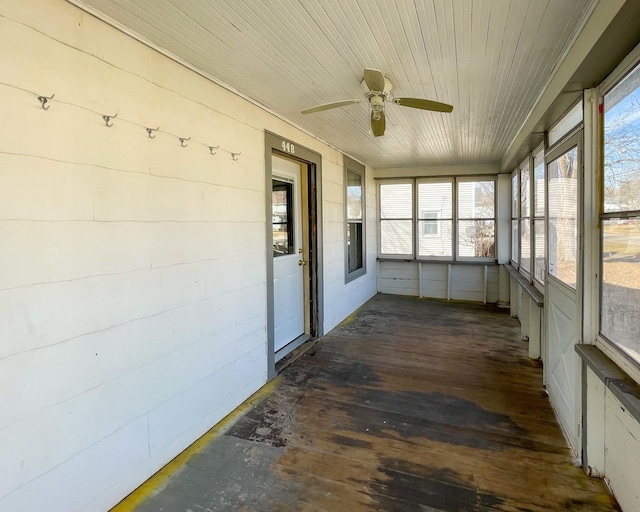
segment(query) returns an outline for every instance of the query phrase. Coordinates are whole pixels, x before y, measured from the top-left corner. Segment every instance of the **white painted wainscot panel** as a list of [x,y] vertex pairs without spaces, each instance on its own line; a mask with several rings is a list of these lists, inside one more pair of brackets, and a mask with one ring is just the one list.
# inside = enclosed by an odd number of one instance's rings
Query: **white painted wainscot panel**
[[421,297],[494,303],[499,300],[499,282],[500,274],[498,265],[486,264],[461,264],[442,262],[388,260],[378,261],[379,265],[378,287],[381,293],[417,296]]

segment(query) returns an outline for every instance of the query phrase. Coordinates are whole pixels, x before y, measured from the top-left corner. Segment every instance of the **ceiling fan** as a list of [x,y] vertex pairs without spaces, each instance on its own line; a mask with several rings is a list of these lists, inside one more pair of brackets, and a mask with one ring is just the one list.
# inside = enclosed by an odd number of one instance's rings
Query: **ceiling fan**
[[388,99],[393,85],[389,79],[385,77],[381,71],[375,69],[365,68],[364,73],[363,84],[367,89],[363,98],[344,100],[316,106],[301,111],[302,114],[308,114],[368,101],[370,105],[371,130],[376,137],[384,135],[385,129],[385,120],[384,107],[387,100],[397,105],[431,111],[450,113],[454,109],[451,105],[425,99],[405,97]]

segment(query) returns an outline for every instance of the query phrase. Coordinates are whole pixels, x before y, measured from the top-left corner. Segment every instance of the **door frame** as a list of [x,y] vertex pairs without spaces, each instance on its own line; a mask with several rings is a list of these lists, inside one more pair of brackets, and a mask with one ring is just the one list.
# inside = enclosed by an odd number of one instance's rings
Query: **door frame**
[[[272,181],[273,177],[272,158],[273,154],[301,163],[301,194],[306,198],[309,218],[301,220],[308,225],[306,240],[308,257],[308,282],[304,284],[308,289],[309,304],[305,305],[305,313],[309,319],[308,332],[282,349],[279,354],[286,349],[288,353],[310,338],[322,336],[324,315],[323,298],[322,219],[322,158],[320,154],[276,134],[265,131],[265,227],[266,235],[267,343],[267,377],[269,381],[276,376],[276,358],[274,338],[274,302],[273,235],[271,219],[272,215]],[[302,176],[306,169],[306,176]]]
[[[574,323],[576,334],[576,344],[584,344],[583,319],[584,251],[584,217],[583,213],[585,172],[584,159],[584,125],[582,121],[552,147],[546,150],[544,159],[545,171],[545,259],[547,267],[545,271],[544,353],[543,380],[560,425],[571,448],[576,456],[581,457],[582,441],[582,416],[583,400],[581,388],[582,368],[575,349],[572,353],[577,365],[575,369],[577,373],[572,378],[575,395],[575,401],[572,422],[571,426],[565,423],[569,419],[564,417],[558,409],[557,403],[558,399],[549,388],[549,373],[557,361],[551,361],[549,354],[551,342],[549,330],[549,323],[551,319],[551,308],[550,299],[555,292],[562,293],[567,297],[574,297],[576,312]],[[549,217],[549,179],[548,164],[574,148],[577,148],[578,162],[576,220],[576,285],[574,289],[549,273]],[[555,287],[555,291],[550,291],[551,287]],[[576,426],[575,433],[571,427]]]

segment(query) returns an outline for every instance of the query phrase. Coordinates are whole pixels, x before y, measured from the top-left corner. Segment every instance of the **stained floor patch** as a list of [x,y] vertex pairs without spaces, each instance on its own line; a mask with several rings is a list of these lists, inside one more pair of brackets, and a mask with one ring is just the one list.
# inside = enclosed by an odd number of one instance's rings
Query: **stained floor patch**
[[470,401],[436,392],[432,393],[408,392],[395,392],[379,389],[359,389],[356,394],[357,402],[362,406],[343,406],[344,410],[349,413],[357,428],[372,434],[386,436],[392,431],[406,438],[426,438],[440,442],[490,450],[504,450],[514,445],[531,450],[534,444],[527,437],[527,431],[515,424],[508,415],[488,411]]
[[505,313],[494,307],[378,295],[366,304],[351,320],[335,329],[285,368],[270,393],[195,456],[136,512],[200,512],[207,511],[258,512],[279,511],[312,512],[371,512],[400,511],[437,512],[500,511],[539,512],[574,510],[609,512],[617,510],[602,481],[588,478],[573,462],[543,387],[540,367],[527,361],[526,346],[520,341],[518,324]]
[[470,486],[460,478],[455,472],[448,468],[438,469],[425,468],[401,463],[401,469],[393,469],[394,461],[390,460],[384,460],[378,470],[385,478],[376,479],[371,487],[382,510],[393,512],[404,512],[411,509],[412,505],[418,503],[425,510],[444,512],[455,512],[493,509],[505,502],[502,498]]

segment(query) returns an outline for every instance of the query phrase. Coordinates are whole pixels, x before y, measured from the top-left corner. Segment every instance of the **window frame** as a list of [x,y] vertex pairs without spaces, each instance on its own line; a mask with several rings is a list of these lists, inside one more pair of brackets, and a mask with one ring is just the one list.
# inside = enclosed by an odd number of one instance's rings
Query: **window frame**
[[[494,175],[477,175],[475,176],[459,176],[454,179],[454,206],[453,215],[454,219],[453,234],[454,251],[453,252],[453,260],[459,262],[461,261],[466,262],[492,262],[497,261],[498,257],[497,255],[499,243],[498,242],[499,234],[497,228],[497,221],[498,203],[497,205],[498,190],[497,177]],[[493,221],[493,234],[494,254],[492,257],[460,256],[458,248],[459,244],[459,225],[461,221],[478,221],[476,220],[487,221]],[[493,218],[484,217],[460,218],[459,211],[460,202],[459,201],[459,187],[460,183],[478,182],[481,181],[493,181]]]
[[[531,237],[532,231],[532,186],[531,173],[532,175],[531,155],[529,154],[518,166],[519,199],[518,218],[518,248],[519,264],[518,268],[521,274],[530,282],[532,281],[532,275],[531,266],[532,260],[531,256],[533,252],[533,245]],[[527,225],[529,233],[529,267],[528,269],[523,266],[522,245],[522,222],[525,221]],[[529,214],[525,217],[522,216],[523,207],[522,198],[522,171],[526,168],[528,172],[528,181]]]
[[[544,292],[544,279],[546,275],[548,265],[547,244],[547,227],[546,223],[547,213],[547,173],[544,144],[531,153],[531,169],[530,174],[532,185],[531,226],[530,232],[532,236],[532,243],[531,250],[532,258],[531,273],[532,283],[542,292]],[[541,223],[543,227],[543,234],[544,248],[543,255],[544,265],[542,274],[543,280],[539,280],[536,276],[537,238],[535,232],[535,227],[537,223]],[[544,173],[542,187],[543,198],[542,203],[543,212],[541,216],[536,213],[537,194],[536,179],[536,167],[535,163],[537,157],[541,157],[541,161]]]
[[275,181],[284,186],[286,211],[286,221],[282,221],[274,222],[273,208],[274,204],[272,199],[272,226],[278,225],[281,226],[283,225],[287,227],[286,231],[287,245],[287,252],[279,253],[275,251],[275,239],[271,249],[273,258],[277,258],[283,256],[287,256],[295,253],[295,241],[293,237],[294,233],[294,220],[293,216],[294,206],[294,198],[295,194],[294,187],[294,182],[286,178],[278,176],[272,176],[272,195],[274,191]]
[[[377,200],[377,222],[378,236],[377,245],[378,243],[377,252],[378,258],[387,259],[396,259],[400,260],[415,259],[416,237],[416,180],[411,178],[397,179],[383,179],[379,181],[377,188],[378,193]],[[411,217],[394,218],[382,219],[381,210],[381,203],[382,195],[381,190],[384,185],[398,185],[401,184],[411,184],[411,196],[412,200]],[[411,227],[412,253],[395,254],[382,253],[382,225],[383,221],[410,221]]]
[[[423,222],[422,229],[419,236],[426,237],[441,237],[441,226],[440,224],[442,212],[441,210],[436,210],[428,209],[426,210],[420,210],[420,214],[418,220]],[[435,233],[426,233],[424,228],[434,226],[435,226]],[[427,216],[431,214],[435,214],[435,217],[431,218]],[[428,222],[431,224],[426,224]]]
[[[584,165],[583,156],[583,122],[575,127],[552,147],[547,148],[544,155],[545,175],[545,262],[546,269],[545,274],[545,281],[551,279],[554,283],[564,287],[572,293],[580,294],[580,274],[582,262],[582,255],[580,249],[580,244],[582,236],[581,231],[581,202],[583,169]],[[577,235],[576,240],[577,245],[576,250],[576,282],[574,286],[553,275],[549,272],[550,262],[550,255],[549,251],[550,247],[549,234],[550,211],[549,204],[549,164],[553,162],[574,149],[577,151],[578,167],[578,172],[576,216],[576,231]]]
[[[345,284],[357,279],[367,273],[366,262],[367,257],[366,244],[366,189],[365,185],[366,177],[366,170],[364,165],[344,155],[343,185],[344,199],[344,232],[345,240],[344,244],[345,252],[344,256],[345,268]],[[361,219],[349,219],[348,212],[348,173],[352,173],[360,176],[361,190]],[[361,224],[361,230],[360,249],[362,262],[361,266],[353,270],[349,269],[349,242],[347,234],[351,224]]]
[[598,146],[599,155],[597,192],[598,196],[598,206],[597,213],[599,226],[597,256],[598,274],[596,295],[598,311],[596,317],[595,342],[597,346],[617,364],[621,366],[636,382],[640,383],[640,358],[634,357],[624,349],[622,345],[608,338],[601,332],[602,326],[602,314],[603,308],[602,304],[603,284],[604,221],[612,219],[619,219],[640,218],[640,210],[630,210],[605,212],[604,180],[605,176],[605,148],[604,141],[605,125],[604,106],[605,96],[617,86],[631,73],[640,69],[640,45],[637,45],[611,74],[602,82],[598,88],[601,112],[598,129],[600,136]]
[[[414,185],[414,201],[415,209],[417,213],[414,228],[414,252],[416,261],[435,261],[450,262],[455,261],[455,234],[456,236],[455,224],[456,192],[455,177],[429,177],[427,178],[416,178]],[[438,224],[438,235],[423,235],[420,231],[420,222],[425,220],[419,213],[422,211],[435,211],[437,209],[421,208],[419,190],[421,184],[449,184],[451,192],[451,216],[446,218],[442,216],[442,208],[439,209]],[[419,237],[434,238],[441,237],[443,222],[451,222],[451,229],[450,256],[438,256],[420,255],[420,244]]]
[[[378,251],[377,256],[379,260],[398,260],[426,262],[461,263],[459,262],[484,264],[491,263],[497,263],[498,259],[499,234],[497,230],[498,216],[498,183],[497,174],[480,174],[476,175],[419,177],[407,178],[378,178],[377,218],[378,238]],[[452,256],[418,256],[418,225],[419,221],[418,192],[418,183],[451,183],[452,189],[452,216],[451,220]],[[382,240],[382,221],[387,220],[410,220],[406,218],[381,219],[381,187],[385,184],[389,185],[398,184],[411,184],[412,190],[412,254],[385,254],[381,252]],[[493,181],[493,218],[472,218],[458,219],[458,184],[464,182],[476,182],[479,181]],[[460,256],[458,252],[458,225],[459,221],[479,220],[493,221],[494,256],[490,257]],[[438,222],[443,222],[450,219],[440,217]]]
[[[520,263],[520,168],[518,165],[511,174],[510,187],[510,217],[511,215],[510,232],[511,241],[510,250],[510,263],[514,268],[519,269]],[[516,225],[517,241],[516,239],[517,255],[517,259],[514,259],[513,246],[513,231],[514,221]],[[515,201],[516,211],[513,210],[514,203],[513,190],[514,192],[513,181],[515,177],[516,183],[516,192],[517,196]]]

